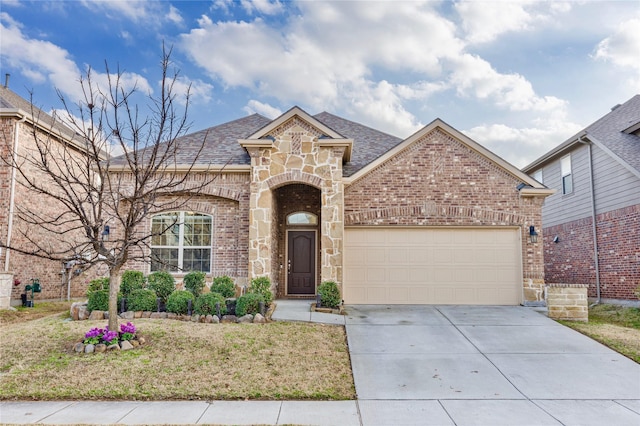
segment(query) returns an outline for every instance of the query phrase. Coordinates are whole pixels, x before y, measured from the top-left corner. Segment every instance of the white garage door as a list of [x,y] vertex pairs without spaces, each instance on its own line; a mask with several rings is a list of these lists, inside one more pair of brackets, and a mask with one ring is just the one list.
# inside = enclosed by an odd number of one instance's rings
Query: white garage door
[[471,304],[518,305],[522,296],[521,247],[519,230],[510,228],[345,228],[344,299],[346,304]]

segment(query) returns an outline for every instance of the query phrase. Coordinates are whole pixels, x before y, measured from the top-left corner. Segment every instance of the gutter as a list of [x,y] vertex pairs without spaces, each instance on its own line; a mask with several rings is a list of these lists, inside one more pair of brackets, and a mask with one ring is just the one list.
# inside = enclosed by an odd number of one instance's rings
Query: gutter
[[[12,160],[12,169],[10,191],[10,198],[8,220],[7,233],[5,261],[4,270],[8,272],[9,271],[10,253],[10,246],[12,234],[13,221],[15,205],[16,168],[15,165],[15,160]],[[12,158],[16,158],[14,156],[17,152],[19,148],[19,134],[20,124],[25,122],[27,118],[26,115],[22,115],[21,119],[16,121],[14,128],[14,138]]]
[[597,238],[597,225],[596,218],[595,195],[593,172],[592,149],[592,142],[588,140],[583,140],[581,135],[576,141],[587,146],[588,153],[589,171],[590,197],[591,205],[592,227],[592,231],[594,247],[594,262],[596,278],[596,300],[594,304],[601,304],[601,288],[599,268],[599,252]]

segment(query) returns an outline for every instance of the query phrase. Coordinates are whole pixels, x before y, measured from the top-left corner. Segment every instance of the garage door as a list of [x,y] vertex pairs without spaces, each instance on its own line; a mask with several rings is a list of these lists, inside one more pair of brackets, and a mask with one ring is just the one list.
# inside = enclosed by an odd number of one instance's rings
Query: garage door
[[521,249],[519,230],[511,228],[345,228],[344,301],[348,304],[475,304],[516,305],[520,303],[522,294]]

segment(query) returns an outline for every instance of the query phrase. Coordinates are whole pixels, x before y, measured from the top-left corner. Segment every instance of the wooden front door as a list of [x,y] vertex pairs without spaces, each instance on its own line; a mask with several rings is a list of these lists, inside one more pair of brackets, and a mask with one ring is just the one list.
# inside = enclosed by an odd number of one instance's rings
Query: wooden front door
[[316,235],[315,231],[292,231],[288,231],[287,276],[287,294],[292,295],[315,295],[315,282],[316,270],[315,265],[316,261]]

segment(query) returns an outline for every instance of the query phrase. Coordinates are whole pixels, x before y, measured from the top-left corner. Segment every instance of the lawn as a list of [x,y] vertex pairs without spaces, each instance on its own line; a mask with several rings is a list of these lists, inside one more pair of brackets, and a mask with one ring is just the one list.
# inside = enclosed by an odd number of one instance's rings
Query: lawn
[[105,321],[66,321],[67,313],[39,317],[37,304],[33,311],[19,314],[2,312],[0,330],[2,343],[0,349],[0,399],[41,400],[81,399],[172,400],[220,400],[253,399],[278,400],[335,400],[356,399],[344,327],[314,324],[277,322],[265,324],[205,324],[167,320],[138,319],[134,321],[139,331],[149,342],[143,347],[128,351],[88,354],[75,354],[71,348],[92,327],[105,327]]
[[613,305],[601,304],[589,307],[589,319],[588,323],[562,321],[563,324],[572,328],[600,342],[635,361],[640,364],[640,308],[630,307],[624,307]]

